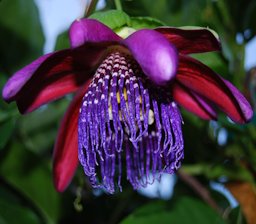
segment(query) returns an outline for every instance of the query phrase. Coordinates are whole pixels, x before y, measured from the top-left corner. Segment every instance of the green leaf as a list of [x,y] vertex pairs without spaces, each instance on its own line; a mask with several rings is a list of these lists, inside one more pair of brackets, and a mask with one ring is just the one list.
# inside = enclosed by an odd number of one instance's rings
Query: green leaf
[[162,21],[149,17],[131,17],[131,27],[135,29],[139,29],[146,28],[152,29],[160,26],[164,26],[165,25]]
[[64,114],[70,100],[64,99],[58,101],[42,107],[30,114],[29,115],[20,117],[18,125],[19,125],[19,132],[27,149],[31,150],[37,154],[42,154],[52,148],[57,134],[57,128],[61,119]]
[[183,197],[178,200],[172,207],[168,207],[169,203],[163,202],[152,203],[144,206],[136,211],[120,223],[125,224],[153,224],[157,223],[166,224],[172,223],[179,224],[189,224],[193,223],[200,224],[223,224],[225,223],[218,214],[215,213],[210,207],[203,203],[195,199],[187,197]]
[[37,57],[42,54],[43,39],[44,40],[38,15],[38,12],[33,0],[14,0],[10,1],[6,0],[1,2],[0,7],[0,31],[1,35],[0,50],[1,48],[0,57],[1,63],[0,70],[4,70],[7,73],[11,74],[20,67],[24,65]]
[[110,11],[101,12],[97,12],[91,15],[89,18],[96,19],[106,25],[110,28],[112,29],[116,29],[120,28],[124,26],[130,26],[130,18],[127,14],[122,11],[116,10],[108,10]]
[[58,36],[56,43],[55,50],[60,50],[65,49],[70,47],[68,35],[68,32],[67,31],[62,33]]
[[[13,188],[7,183],[2,183],[0,187],[0,223],[2,224],[6,223],[11,224],[16,224],[18,219],[18,223],[22,223],[31,224],[41,223],[39,219],[42,218],[34,209],[32,204],[30,204],[28,200],[20,194],[17,190]],[[0,180],[3,181],[3,179]]]
[[15,126],[15,121],[14,119],[10,119],[0,123],[0,150],[4,147],[10,138],[14,130]]
[[53,187],[53,183],[49,160],[35,154],[25,149],[23,144],[19,144],[17,138],[9,149],[9,153],[1,163],[0,166],[0,175],[3,175],[8,183],[18,190],[22,194],[31,201],[40,213],[48,223],[56,223],[59,213],[59,207],[60,203],[58,194]]
[[29,209],[17,204],[13,204],[0,198],[0,206],[1,210],[0,217],[0,223],[7,224],[14,224],[18,223],[23,224],[33,224],[40,223],[40,222],[36,215],[30,210]]

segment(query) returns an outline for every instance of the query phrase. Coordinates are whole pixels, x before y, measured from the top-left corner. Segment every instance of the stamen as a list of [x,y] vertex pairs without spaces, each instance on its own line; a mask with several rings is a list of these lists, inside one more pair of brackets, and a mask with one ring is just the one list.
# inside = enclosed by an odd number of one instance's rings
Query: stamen
[[123,164],[126,163],[126,171],[127,179],[135,189],[146,186],[160,179],[162,173],[173,173],[180,167],[180,162],[183,158],[183,141],[181,129],[182,119],[177,105],[172,100],[168,93],[168,89],[159,89],[150,82],[143,73],[136,62],[131,56],[116,52],[109,55],[102,63],[97,70],[85,96],[84,96],[80,111],[78,130],[79,159],[93,187],[99,187],[104,189],[110,193],[114,193],[118,187],[121,192],[122,190],[121,184]]

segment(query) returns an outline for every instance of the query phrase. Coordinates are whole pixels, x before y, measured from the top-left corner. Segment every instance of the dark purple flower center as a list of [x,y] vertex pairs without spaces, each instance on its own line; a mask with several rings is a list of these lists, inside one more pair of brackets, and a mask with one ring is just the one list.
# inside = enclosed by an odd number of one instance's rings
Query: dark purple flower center
[[127,179],[132,185],[135,190],[142,186],[144,187],[160,178],[162,173],[173,173],[178,169],[183,158],[183,140],[181,128],[182,120],[179,110],[175,102],[173,102],[170,93],[166,89],[158,87],[152,84],[143,73],[134,59],[129,55],[117,52],[109,54],[97,70],[87,92],[84,97],[80,110],[78,131],[79,137],[79,159],[84,169],[85,174],[88,176],[93,187],[100,187],[113,194],[118,186],[121,191],[121,181],[122,173],[125,166]]

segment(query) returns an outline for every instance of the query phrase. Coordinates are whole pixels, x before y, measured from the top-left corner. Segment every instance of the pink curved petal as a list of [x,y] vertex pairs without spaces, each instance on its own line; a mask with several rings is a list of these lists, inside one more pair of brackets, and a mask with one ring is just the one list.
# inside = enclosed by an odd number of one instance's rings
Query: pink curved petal
[[[66,70],[70,69],[71,65],[70,66],[71,62],[69,55],[71,50],[66,50],[57,52],[54,53],[50,53],[43,56],[42,56],[20,70],[15,73],[8,81],[5,85],[2,92],[3,98],[8,102],[12,101],[15,97],[17,94],[27,82],[39,68],[41,65],[48,61],[51,61],[53,65],[58,65],[57,69],[55,70]],[[45,72],[46,71],[42,71],[41,73]]]
[[71,92],[75,91],[87,81],[91,76],[108,51],[108,47],[112,46],[112,43],[89,43],[77,48],[60,51],[47,55],[43,56],[14,74],[4,87],[3,94],[4,99],[9,102],[15,100],[21,113],[31,112],[40,106],[51,101],[59,98]]
[[236,99],[238,99],[237,101],[242,111],[242,112],[247,120],[250,120],[253,116],[253,111],[248,101],[247,100],[241,93],[233,84],[226,80],[222,79],[228,87],[232,93],[233,93]]
[[79,110],[81,105],[82,99],[87,89],[90,82],[89,80],[85,85],[81,87],[75,96],[71,103],[62,120],[60,125],[58,135],[55,144],[53,156],[53,170],[54,182],[56,190],[60,192],[63,192],[69,184],[72,179],[77,167],[78,163],[78,122]]
[[80,19],[75,21],[74,21],[71,26],[69,32],[70,43],[72,48],[80,46],[88,42],[94,42],[117,41],[121,41],[119,40],[123,39],[116,34],[108,27],[100,22],[94,19]]
[[215,110],[212,105],[200,96],[190,90],[177,82],[175,82],[172,87],[173,93],[173,97],[176,102],[187,110],[193,113],[199,117],[206,120],[215,120],[217,119],[217,115]]
[[170,42],[176,46],[180,54],[185,54],[200,53],[214,51],[219,51],[221,48],[220,42],[210,31],[206,29],[202,29],[188,30],[169,27],[162,27],[154,29],[164,35]]
[[131,51],[133,56],[140,65],[144,73],[154,82],[159,85],[164,85],[175,77],[177,69],[178,63],[178,56],[177,51],[174,45],[170,44],[163,36],[154,30],[149,30],[146,29],[137,31],[124,40],[123,43]]
[[193,91],[207,99],[215,104],[223,111],[235,122],[242,124],[249,121],[252,117],[252,109],[250,105],[244,97],[241,97],[242,94],[233,86],[232,88],[224,82],[222,78],[221,78],[209,68],[203,64],[196,60],[190,57],[186,56],[180,56],[180,61],[178,71],[176,78],[180,83]]

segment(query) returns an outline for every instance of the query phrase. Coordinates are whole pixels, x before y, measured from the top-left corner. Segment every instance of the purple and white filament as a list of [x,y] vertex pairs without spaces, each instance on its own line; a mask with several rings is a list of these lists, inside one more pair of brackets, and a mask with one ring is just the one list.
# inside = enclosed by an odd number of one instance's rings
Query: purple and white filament
[[159,179],[162,173],[173,173],[179,168],[184,155],[183,150],[184,147],[181,126],[182,120],[177,104],[171,100],[171,96],[165,91],[163,87],[158,87],[151,83],[131,56],[119,52],[115,52],[107,56],[97,70],[87,92],[84,97],[80,110],[78,130],[79,155],[79,159],[93,187],[101,187],[110,193],[114,193],[118,186],[121,191],[121,181],[122,173],[125,166],[127,179],[135,189],[146,186],[151,183],[156,179]]

